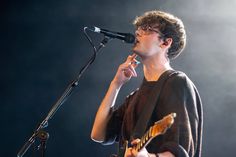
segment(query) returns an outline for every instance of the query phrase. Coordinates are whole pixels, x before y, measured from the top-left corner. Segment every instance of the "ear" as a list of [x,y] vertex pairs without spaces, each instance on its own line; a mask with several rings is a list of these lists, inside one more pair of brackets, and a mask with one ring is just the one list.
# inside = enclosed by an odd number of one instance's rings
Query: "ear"
[[169,48],[171,46],[172,42],[172,38],[168,38],[162,41],[164,42],[161,44],[162,49],[163,48]]

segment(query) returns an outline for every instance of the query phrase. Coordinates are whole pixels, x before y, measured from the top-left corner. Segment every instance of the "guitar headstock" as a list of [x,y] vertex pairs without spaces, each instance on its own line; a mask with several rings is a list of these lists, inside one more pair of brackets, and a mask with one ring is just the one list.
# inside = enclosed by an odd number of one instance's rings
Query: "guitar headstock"
[[172,113],[166,116],[162,119],[156,122],[155,123],[150,129],[149,132],[150,130],[149,134],[150,132],[151,137],[154,137],[165,133],[167,130],[168,129],[171,127],[174,122],[174,118],[176,117],[176,113]]

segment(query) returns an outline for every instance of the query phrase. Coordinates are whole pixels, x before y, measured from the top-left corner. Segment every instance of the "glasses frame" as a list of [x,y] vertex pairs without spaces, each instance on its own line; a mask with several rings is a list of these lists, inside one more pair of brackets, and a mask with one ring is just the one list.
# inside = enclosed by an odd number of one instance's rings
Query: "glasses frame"
[[164,34],[162,33],[158,30],[149,26],[139,26],[136,31],[143,31],[138,33],[141,33],[142,36],[143,34],[146,35],[152,34],[154,32],[158,34],[159,34],[160,38],[164,38]]

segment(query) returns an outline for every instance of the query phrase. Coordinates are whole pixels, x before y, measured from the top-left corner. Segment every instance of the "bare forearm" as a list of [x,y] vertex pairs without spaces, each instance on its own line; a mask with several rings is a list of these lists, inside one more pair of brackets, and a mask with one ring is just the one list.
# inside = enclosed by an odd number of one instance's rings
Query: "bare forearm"
[[135,54],[131,55],[133,56],[128,56],[127,60],[122,64],[120,65],[114,78],[110,85],[108,90],[97,112],[92,131],[91,136],[92,139],[98,142],[100,142],[104,141],[107,124],[110,118],[110,110],[112,106],[114,106],[117,96],[122,85],[131,79],[131,77],[136,77],[137,75],[135,69],[137,66],[134,61],[136,61],[135,59],[137,55]]
[[110,110],[112,106],[114,106],[117,96],[121,87],[122,86],[118,85],[117,84],[112,82],[110,85],[108,90],[97,112],[93,126],[91,136],[92,139],[98,142],[103,142],[105,137],[106,127],[108,122],[110,118]]

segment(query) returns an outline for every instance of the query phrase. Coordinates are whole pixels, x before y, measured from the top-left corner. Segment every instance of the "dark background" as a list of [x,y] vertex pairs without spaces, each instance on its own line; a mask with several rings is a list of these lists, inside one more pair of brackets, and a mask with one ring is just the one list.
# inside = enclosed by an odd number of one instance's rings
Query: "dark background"
[[[83,26],[96,26],[122,32],[134,32],[132,22],[135,17],[149,10],[158,9],[172,13],[181,18],[185,25],[187,33],[187,46],[182,55],[171,63],[174,68],[185,72],[192,80],[198,88],[204,105],[203,157],[235,156],[236,134],[236,113],[235,98],[236,88],[235,38],[236,32],[236,0],[226,0],[222,1],[210,0],[200,0],[196,1],[182,0],[175,1],[169,0],[141,0],[129,1],[125,0],[109,1],[101,0],[97,1],[93,0],[43,0],[39,1],[33,0],[1,0],[0,5],[1,25],[0,23],[1,81],[0,121],[1,127],[0,156],[5,157],[15,156],[21,147],[31,135],[38,123],[42,121],[51,107],[62,93],[70,81],[74,79],[81,68],[92,54],[92,49],[83,34]],[[113,40],[101,51],[92,67],[83,76],[76,91],[49,122],[47,130],[50,134],[46,152],[48,157],[79,156],[107,156],[116,150],[115,146],[103,146],[90,140],[90,133],[97,108],[104,95],[109,84],[114,75],[119,64],[125,60],[126,56],[130,53],[131,45],[125,44],[118,40]],[[140,65],[137,70],[139,77],[133,79],[122,89],[117,102],[121,103],[128,93],[137,88],[142,79],[142,69]],[[101,34],[92,34],[94,42],[98,43],[102,38]],[[25,156],[34,156],[32,147]]]

